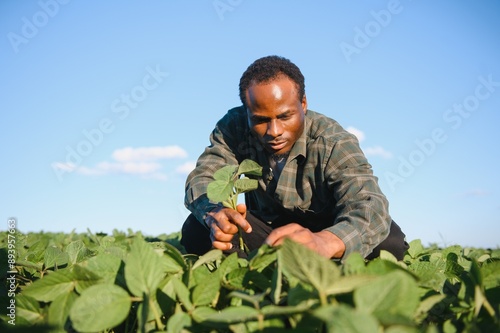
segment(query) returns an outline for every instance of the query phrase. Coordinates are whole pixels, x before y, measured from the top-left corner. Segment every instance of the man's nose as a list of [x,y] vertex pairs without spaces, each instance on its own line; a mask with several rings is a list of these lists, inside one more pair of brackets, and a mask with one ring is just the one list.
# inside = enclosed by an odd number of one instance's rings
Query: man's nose
[[277,137],[283,134],[283,127],[280,120],[276,119],[274,119],[270,121],[268,125],[267,134],[268,135],[274,138],[275,137]]

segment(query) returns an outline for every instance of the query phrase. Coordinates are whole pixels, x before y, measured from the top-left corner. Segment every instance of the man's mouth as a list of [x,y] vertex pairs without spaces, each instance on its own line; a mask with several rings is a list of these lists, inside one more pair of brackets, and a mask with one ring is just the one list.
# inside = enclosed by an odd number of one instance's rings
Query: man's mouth
[[276,142],[273,141],[269,142],[267,144],[272,150],[277,151],[281,150],[282,149],[286,146],[287,142],[288,141],[280,141]]

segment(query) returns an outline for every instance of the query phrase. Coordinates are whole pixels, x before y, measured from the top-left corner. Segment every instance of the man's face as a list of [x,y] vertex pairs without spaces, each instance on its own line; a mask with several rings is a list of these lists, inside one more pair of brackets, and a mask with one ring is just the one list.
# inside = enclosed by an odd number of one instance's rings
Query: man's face
[[247,110],[248,122],[253,133],[259,140],[268,152],[272,154],[284,154],[289,152],[293,145],[303,132],[304,128],[304,118],[307,111],[307,103],[305,95],[301,102],[298,96],[298,90],[295,83],[286,76],[281,76],[269,82],[263,83],[252,83],[246,91]]

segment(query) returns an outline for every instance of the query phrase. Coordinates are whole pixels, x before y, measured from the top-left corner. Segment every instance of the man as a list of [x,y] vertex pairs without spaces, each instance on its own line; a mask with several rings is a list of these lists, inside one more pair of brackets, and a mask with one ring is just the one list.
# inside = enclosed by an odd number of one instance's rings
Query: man
[[[381,249],[388,250],[401,260],[408,246],[401,230],[389,216],[387,199],[382,193],[355,136],[347,132],[335,121],[323,115],[307,109],[304,78],[299,68],[287,59],[276,56],[269,56],[257,60],[247,68],[240,80],[239,90],[242,106],[231,109],[217,124],[210,137],[210,144],[199,158],[196,167],[187,178],[185,202],[187,208],[192,212],[183,225],[181,243],[189,253],[202,254],[215,247],[228,253],[237,251],[241,257],[245,256],[237,241],[238,225],[243,231],[243,239],[251,251],[264,243],[274,246],[281,244],[286,237],[306,246],[328,258],[344,259],[351,253],[356,251],[369,259],[377,257]],[[259,181],[259,189],[245,194],[245,204],[238,205],[237,211],[224,207],[219,203],[209,201],[205,193],[215,171],[226,165],[236,165],[245,159],[251,159],[263,166],[264,174]]]

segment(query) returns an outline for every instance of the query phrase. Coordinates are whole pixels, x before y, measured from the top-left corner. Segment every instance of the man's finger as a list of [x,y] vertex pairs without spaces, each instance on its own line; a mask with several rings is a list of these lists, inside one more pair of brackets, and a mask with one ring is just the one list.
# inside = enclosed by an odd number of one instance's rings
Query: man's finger
[[241,214],[243,217],[244,218],[246,219],[246,211],[247,213],[246,205],[244,204],[238,204],[236,208],[237,212]]
[[211,226],[216,225],[223,233],[228,234],[234,234],[238,232],[238,230],[236,226],[230,220],[230,218],[225,211],[221,211],[211,215],[213,217],[214,221]]
[[[246,233],[250,233],[252,230],[252,228],[250,224],[243,216],[240,212],[229,209],[228,210],[228,216],[231,222],[237,225],[243,229]],[[246,216],[246,206],[244,211]],[[240,209],[244,210],[241,208],[240,208]]]
[[223,232],[216,223],[211,224],[211,229],[210,231],[211,235],[211,239],[214,241],[230,242],[235,234],[227,233]]
[[219,249],[223,251],[226,251],[231,249],[233,245],[231,244],[233,243],[227,242],[213,241],[212,244],[213,247],[217,249]]
[[283,242],[284,238],[289,237],[295,233],[304,229],[305,228],[296,223],[291,223],[284,226],[274,229],[268,236],[265,241],[265,243],[271,246],[274,246],[279,245]]

